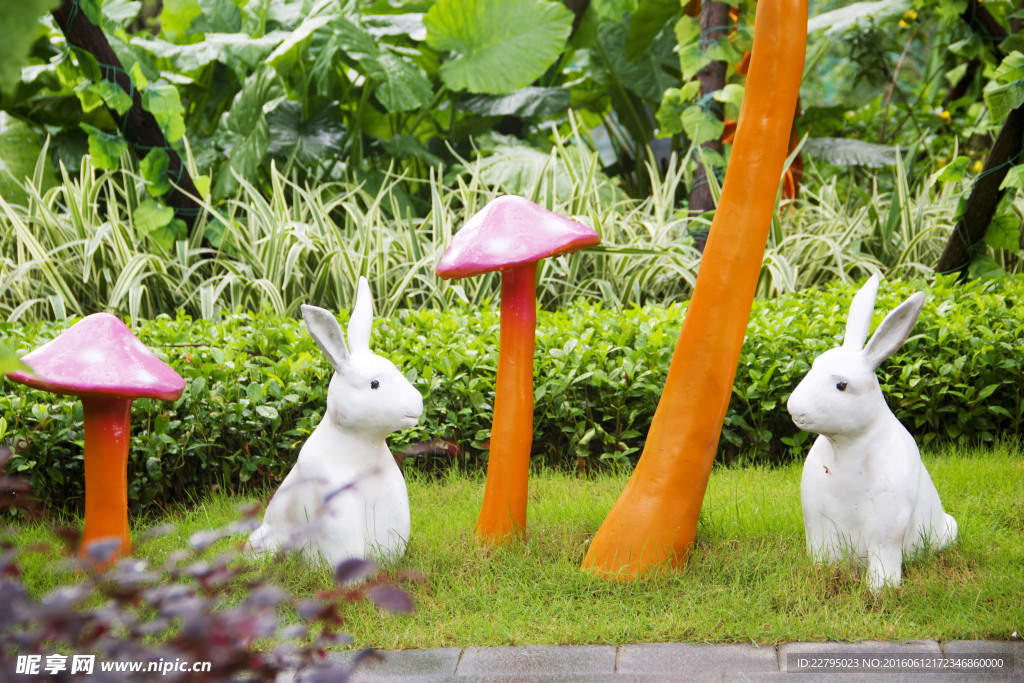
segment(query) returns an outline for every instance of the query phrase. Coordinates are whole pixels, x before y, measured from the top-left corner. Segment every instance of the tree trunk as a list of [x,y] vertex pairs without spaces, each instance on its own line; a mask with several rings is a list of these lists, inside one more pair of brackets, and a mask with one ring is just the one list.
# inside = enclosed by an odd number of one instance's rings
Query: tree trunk
[[[967,6],[965,10],[961,15],[962,19],[973,29],[976,24],[996,42],[1004,40],[1007,36],[1006,30],[990,12],[976,0],[968,0]],[[997,59],[1002,59],[1002,54],[998,47],[994,45],[992,47],[996,55]]]
[[1024,140],[1024,107],[1018,107],[1009,114],[987,158],[982,172],[974,184],[962,215],[958,219],[951,236],[936,266],[936,271],[940,273],[960,272],[961,278],[966,277],[975,252],[982,244],[988,227],[1005,192],[1000,187],[1009,169],[1021,153]]
[[123,135],[140,159],[153,149],[162,148],[167,152],[169,159],[168,176],[175,180],[170,191],[163,196],[163,201],[175,210],[175,215],[186,223],[190,231],[194,229],[202,209],[193,197],[200,196],[178,153],[170,147],[159,125],[151,113],[143,108],[141,95],[133,86],[130,75],[126,72],[101,29],[93,24],[77,6],[77,0],[63,0],[60,6],[52,12],[56,24],[64,33],[68,43],[92,54],[100,64],[103,78],[116,84],[125,92],[132,96],[132,106],[125,117],[111,110],[111,117],[119,126]]
[[[702,3],[700,11],[701,39],[701,50],[717,42],[720,36],[726,35],[729,24],[729,4],[722,2],[711,1]],[[703,164],[698,163],[689,194],[689,209],[692,215],[699,215],[715,208],[709,181]],[[713,61],[698,72],[696,76],[700,84],[700,94],[704,96],[722,89],[725,85],[727,65],[724,61]],[[722,155],[724,150],[720,138],[704,142],[701,147]],[[709,103],[709,112],[721,121],[724,115],[724,105],[712,99]],[[699,234],[696,238],[696,247],[703,252],[707,237]]]
[[973,58],[968,62],[966,71],[961,79],[948,90],[943,102],[943,108],[947,108],[953,102],[965,96],[972,83],[973,83],[978,70],[981,66],[981,61],[977,58]]

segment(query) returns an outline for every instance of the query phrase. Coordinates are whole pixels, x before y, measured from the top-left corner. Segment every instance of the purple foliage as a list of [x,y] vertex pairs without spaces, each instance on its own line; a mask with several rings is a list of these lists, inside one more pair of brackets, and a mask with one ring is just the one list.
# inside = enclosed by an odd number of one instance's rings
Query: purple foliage
[[[74,533],[65,540],[65,561],[73,564],[81,581],[57,588],[40,599],[33,599],[24,588],[13,542],[0,536],[0,678],[15,674],[18,655],[43,655],[38,675],[18,675],[17,680],[77,680],[67,668],[54,674],[45,672],[46,656],[60,653],[93,654],[97,659],[92,681],[152,680],[153,674],[145,671],[147,663],[210,662],[208,672],[172,671],[158,677],[168,681],[272,681],[283,671],[301,672],[300,681],[345,681],[367,654],[356,658],[354,666],[331,667],[324,661],[327,647],[351,641],[341,630],[344,604],[368,598],[385,609],[406,612],[413,606],[407,593],[378,579],[353,587],[349,584],[370,578],[377,570],[372,564],[360,560],[341,563],[335,570],[336,587],[312,596],[299,597],[263,579],[246,583],[245,600],[230,607],[220,607],[225,590],[240,583],[242,545],[210,559],[204,554],[216,540],[251,529],[252,519],[234,523],[226,529],[194,534],[187,550],[173,553],[161,568],[149,568],[144,561],[125,558],[104,571],[91,570],[89,562],[74,557]],[[141,674],[101,672],[99,662],[145,662]],[[0,493],[24,488],[24,481],[0,476]],[[281,624],[280,612],[289,608],[300,616],[300,624]],[[0,445],[0,470],[6,458]],[[89,549],[103,556],[103,548]],[[168,532],[165,527],[150,535]],[[267,650],[269,640],[278,644]],[[0,508],[6,500],[0,494]]]

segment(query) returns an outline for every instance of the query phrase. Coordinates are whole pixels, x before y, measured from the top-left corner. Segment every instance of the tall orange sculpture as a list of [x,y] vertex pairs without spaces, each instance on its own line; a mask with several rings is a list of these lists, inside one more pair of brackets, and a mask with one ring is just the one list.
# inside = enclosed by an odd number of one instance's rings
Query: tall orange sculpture
[[734,380],[785,161],[804,63],[808,9],[807,0],[758,0],[751,62],[734,142],[719,205],[712,224],[692,298],[644,448],[630,480],[590,544],[582,568],[618,578],[632,578],[660,564],[683,564],[695,538],[696,527]]

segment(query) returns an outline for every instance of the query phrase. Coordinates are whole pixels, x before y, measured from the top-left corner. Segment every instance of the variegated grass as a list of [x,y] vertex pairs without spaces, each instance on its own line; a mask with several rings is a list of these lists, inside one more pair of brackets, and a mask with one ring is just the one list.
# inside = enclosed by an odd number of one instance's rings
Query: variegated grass
[[[305,302],[336,310],[348,308],[359,275],[369,278],[380,316],[401,308],[442,307],[456,299],[492,305],[501,290],[497,274],[449,283],[432,272],[452,236],[468,218],[501,192],[485,184],[477,164],[467,162],[467,171],[446,184],[434,175],[421,180],[390,172],[380,190],[372,193],[356,181],[301,187],[274,168],[266,191],[240,178],[240,193],[219,205],[204,203],[207,227],[165,248],[135,222],[135,210],[148,198],[143,180],[127,165],[116,172],[95,170],[87,156],[75,175],[61,167],[61,184],[41,193],[41,170],[27,183],[29,206],[12,205],[0,198],[0,320],[21,321],[79,316],[104,309],[136,319],[181,311],[198,318],[214,318],[220,311],[269,309],[291,315]],[[653,193],[642,200],[626,198],[600,170],[598,155],[573,148],[579,141],[557,141],[547,165],[520,188],[522,194],[558,212],[594,226],[604,237],[601,247],[541,262],[537,292],[542,307],[555,308],[579,297],[621,306],[686,299],[690,295],[700,260],[689,231],[707,227],[706,218],[694,218],[676,206],[691,178],[686,158],[672,157],[664,171],[647,163]],[[877,183],[856,194],[839,177],[827,177],[809,165],[800,199],[784,203],[771,231],[757,292],[764,297],[878,272],[904,276],[931,271],[951,231],[953,212],[962,187],[954,183],[910,189],[901,165],[896,168],[895,192],[883,192]],[[410,188],[429,198],[429,210],[420,218],[403,201],[399,188]]]

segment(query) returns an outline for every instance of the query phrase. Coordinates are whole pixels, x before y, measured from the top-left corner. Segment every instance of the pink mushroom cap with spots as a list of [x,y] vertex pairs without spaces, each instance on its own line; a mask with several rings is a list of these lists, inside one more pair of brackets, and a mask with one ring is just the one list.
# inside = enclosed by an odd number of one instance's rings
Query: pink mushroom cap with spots
[[6,374],[13,380],[58,394],[85,396],[114,396],[126,398],[152,398],[175,400],[181,396],[185,385],[183,378],[144,345],[118,317],[105,313],[97,313],[84,318],[51,341],[20,359],[34,372],[16,371]]
[[444,278],[456,279],[497,270],[503,270],[599,244],[601,240],[600,235],[592,228],[545,209],[531,201],[517,196],[504,196],[493,200],[471,218],[453,238],[436,269],[436,274]]

